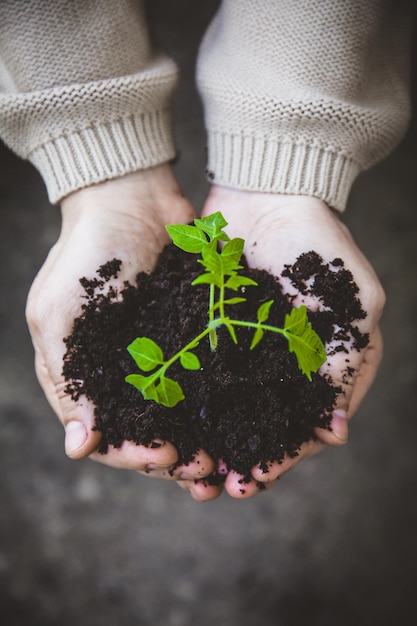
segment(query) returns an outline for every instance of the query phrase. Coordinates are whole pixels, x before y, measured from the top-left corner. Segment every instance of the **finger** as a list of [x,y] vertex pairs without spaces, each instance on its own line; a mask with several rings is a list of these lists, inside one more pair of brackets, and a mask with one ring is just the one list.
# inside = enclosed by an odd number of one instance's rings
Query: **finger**
[[[340,358],[347,358],[339,356],[335,359],[330,359],[330,365],[326,373],[332,378],[333,384],[339,385],[343,391],[338,396],[332,415],[332,419],[329,428],[314,428],[316,438],[327,445],[340,446],[348,441],[348,422],[357,410],[374,381],[382,358],[383,348],[383,341],[379,326],[371,333],[368,346],[360,353],[356,355],[353,350],[349,355],[349,376],[341,374],[345,369],[340,362]],[[334,379],[339,375],[339,380]]]
[[35,345],[35,370],[40,384],[50,405],[59,418],[65,429],[65,452],[71,459],[79,459],[90,455],[99,445],[101,438],[101,434],[93,429],[95,421],[94,412],[94,405],[84,397],[74,402],[66,392],[66,383],[64,379],[59,379],[55,384],[49,369],[46,365],[42,354]]
[[255,481],[268,484],[276,480],[295,467],[299,462],[320,452],[326,447],[324,443],[313,439],[302,444],[297,456],[292,457],[286,454],[282,462],[276,462],[270,463],[266,472],[258,466],[253,467],[251,473]]
[[321,375],[329,379],[332,385],[341,389],[337,397],[334,408],[345,410],[349,420],[357,409],[373,383],[382,358],[383,344],[380,330],[378,326],[370,333],[368,345],[359,352],[352,345],[348,353],[343,351],[331,354],[332,345],[329,350],[331,355],[319,371]]
[[91,459],[99,462],[105,465],[120,469],[128,469],[144,473],[148,473],[146,468],[149,466],[158,468],[162,472],[167,471],[176,463],[178,456],[176,449],[172,444],[158,440],[155,441],[161,445],[156,448],[151,444],[147,446],[138,445],[133,442],[124,441],[119,449],[109,445],[108,451],[104,454],[96,452],[90,455]]
[[[259,483],[256,479],[252,478],[248,480],[243,476],[233,471],[230,471],[226,478],[224,487],[229,496],[238,499],[246,499],[254,496],[264,490],[267,486],[263,483]],[[269,489],[273,484],[272,480],[268,485]]]
[[200,450],[189,464],[185,465],[181,465],[172,469],[161,468],[148,465],[145,472],[155,478],[160,478],[168,480],[181,480],[186,481],[191,480],[195,480],[206,477],[213,472],[215,468],[215,464],[211,457],[204,451]]
[[343,409],[335,409],[332,413],[332,418],[328,428],[323,428],[317,427],[314,429],[314,433],[318,440],[319,440],[325,444],[335,446],[341,446],[348,442],[348,420],[346,411]]
[[372,385],[374,381],[383,356],[383,340],[379,325],[371,335],[369,344],[366,350],[364,359],[359,370],[354,388],[350,399],[348,411],[348,417],[351,418],[355,413]]
[[189,493],[189,494],[195,501],[199,502],[203,502],[213,500],[219,497],[223,490],[223,485],[210,485],[203,479],[200,480],[192,481],[177,481],[177,485]]

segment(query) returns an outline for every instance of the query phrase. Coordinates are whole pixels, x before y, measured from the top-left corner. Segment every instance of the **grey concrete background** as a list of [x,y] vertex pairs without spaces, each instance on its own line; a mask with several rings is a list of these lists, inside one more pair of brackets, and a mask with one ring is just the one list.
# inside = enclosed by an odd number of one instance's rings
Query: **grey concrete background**
[[[87,460],[72,462],[63,454],[63,434],[36,381],[33,366],[33,352],[23,314],[29,285],[59,233],[59,210],[49,205],[42,181],[36,171],[2,146],[0,150],[0,239],[2,258],[0,269],[0,622],[9,626],[181,626],[221,624],[227,626],[367,626],[411,623],[405,618],[416,613],[417,514],[416,481],[417,396],[417,292],[416,288],[417,200],[417,126],[416,114],[406,138],[389,158],[359,179],[351,194],[346,219],[359,244],[376,269],[387,292],[388,301],[382,324],[385,340],[385,356],[379,376],[351,426],[351,441],[342,449],[331,449],[301,464],[269,492],[242,503],[225,496],[209,504],[196,504],[174,485],[99,466]],[[200,107],[192,82],[195,49],[217,2],[165,1],[150,2],[157,35],[182,66],[182,79],[176,100],[177,137],[182,152],[175,170],[189,197],[200,208],[208,188],[204,178],[204,135]]]

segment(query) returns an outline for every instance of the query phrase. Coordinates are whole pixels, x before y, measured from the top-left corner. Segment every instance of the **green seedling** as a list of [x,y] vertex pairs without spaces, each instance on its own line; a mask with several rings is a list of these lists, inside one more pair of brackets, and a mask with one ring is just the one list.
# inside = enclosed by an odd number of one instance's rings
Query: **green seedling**
[[126,381],[138,389],[146,400],[153,400],[167,407],[172,407],[185,398],[180,384],[165,374],[177,360],[185,370],[200,370],[200,360],[195,352],[201,341],[207,338],[210,343],[211,350],[215,352],[218,341],[218,329],[222,326],[226,327],[233,342],[238,343],[236,328],[245,327],[254,330],[250,351],[257,346],[266,332],[278,333],[287,339],[289,351],[295,354],[299,369],[311,381],[311,374],[317,371],[326,359],[325,348],[320,338],[313,329],[308,319],[306,306],[295,307],[286,315],[283,329],[267,324],[274,301],[270,300],[261,304],[257,311],[257,321],[250,321],[232,318],[227,313],[228,306],[246,302],[246,297],[230,294],[246,287],[257,287],[257,282],[239,272],[244,268],[240,264],[245,240],[238,238],[230,239],[223,229],[228,225],[221,212],[217,212],[209,216],[194,220],[194,225],[169,225],[167,229],[175,245],[186,252],[201,255],[198,261],[204,268],[203,273],[196,277],[191,284],[196,285],[207,284],[209,293],[208,300],[208,324],[198,335],[171,357],[166,358],[160,346],[153,340],[147,337],[136,338],[127,348],[138,367],[144,374],[131,374],[126,377]]

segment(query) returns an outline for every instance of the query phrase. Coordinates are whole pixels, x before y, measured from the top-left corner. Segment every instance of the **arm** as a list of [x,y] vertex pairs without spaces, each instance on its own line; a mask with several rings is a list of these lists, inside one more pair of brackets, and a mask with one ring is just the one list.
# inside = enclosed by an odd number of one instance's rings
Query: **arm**
[[[71,458],[89,457],[115,467],[131,469],[170,479],[167,470],[177,461],[177,452],[169,442],[155,441],[149,449],[126,442],[120,450],[112,449],[104,456],[97,453],[99,434],[93,430],[95,408],[83,398],[75,404],[64,392],[65,383],[61,373],[65,346],[62,339],[70,334],[74,319],[81,311],[82,299],[79,277],[93,275],[101,264],[116,256],[124,261],[119,281],[133,280],[139,270],[150,271],[167,239],[165,224],[171,221],[188,222],[195,213],[182,194],[167,162],[175,155],[170,123],[170,100],[177,76],[177,69],[172,61],[154,49],[148,36],[141,3],[126,0],[91,2],[34,0],[29,3],[2,2],[0,7],[3,30],[1,53],[0,133],[5,142],[20,156],[31,161],[43,175],[51,202],[61,204],[62,218],[61,234],[32,285],[27,302],[27,319],[35,350],[35,362],[38,378],[47,398],[66,429],[65,450]],[[202,453],[195,465],[177,469],[174,478],[186,471],[191,478],[210,472],[213,462]]]
[[408,86],[408,54],[411,25],[411,3],[379,0],[335,2],[331,0],[274,1],[268,0],[234,2],[224,0],[208,31],[201,47],[198,68],[199,89],[204,101],[208,141],[208,175],[214,184],[240,189],[270,193],[301,194],[317,197],[336,210],[343,211],[352,184],[358,174],[386,156],[402,138],[408,124],[410,109]]
[[[382,345],[378,325],[384,302],[384,293],[375,274],[336,213],[344,210],[350,189],[358,174],[386,156],[401,139],[408,123],[409,111],[407,55],[410,31],[409,3],[393,4],[385,1],[353,2],[272,0],[235,2],[224,0],[207,33],[200,50],[198,69],[198,84],[204,102],[208,141],[208,176],[213,185],[203,212],[222,211],[229,223],[229,235],[244,237],[249,263],[280,275],[286,263],[292,263],[300,253],[315,249],[326,261],[341,255],[360,288],[359,296],[367,315],[361,330],[370,334],[368,349],[349,353],[354,372],[348,381],[343,375],[345,366],[337,356],[330,357],[322,372],[343,383],[343,391],[335,408],[331,431],[317,431],[317,440],[304,445],[298,457],[276,464],[265,474],[257,468],[252,469],[254,478],[269,485],[301,459],[319,451],[327,445],[339,445],[347,440],[348,430],[347,421],[354,413],[373,381],[382,355]],[[232,496],[239,497],[239,476],[229,473],[225,487]],[[245,498],[258,492],[255,480],[246,490]]]
[[171,130],[170,101],[177,79],[177,68],[169,58],[154,49],[148,35],[141,3],[103,1],[80,2],[32,0],[29,7],[9,0],[0,5],[3,33],[0,51],[2,60],[0,79],[3,93],[0,98],[0,134],[7,145],[20,156],[31,161],[44,177],[51,203],[56,203],[70,193],[84,187],[169,161],[175,154]]

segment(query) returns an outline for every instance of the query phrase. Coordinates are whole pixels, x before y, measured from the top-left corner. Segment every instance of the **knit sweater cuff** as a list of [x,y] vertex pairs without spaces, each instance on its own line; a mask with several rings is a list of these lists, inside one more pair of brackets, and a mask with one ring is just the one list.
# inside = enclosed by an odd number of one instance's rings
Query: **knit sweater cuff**
[[81,130],[55,138],[37,147],[27,156],[42,175],[46,185],[50,201],[54,204],[70,193],[84,187],[169,161],[176,155],[171,132],[171,116],[168,110],[158,110],[150,112],[133,114],[128,117],[90,126]]
[[350,189],[361,169],[360,165],[345,155],[331,148],[303,141],[283,140],[275,141],[268,138],[238,135],[215,131],[208,134],[208,158],[207,177],[213,183],[245,190],[272,193],[307,195],[319,198],[336,210],[344,211]]

